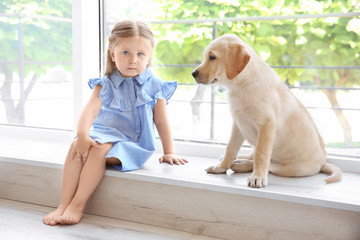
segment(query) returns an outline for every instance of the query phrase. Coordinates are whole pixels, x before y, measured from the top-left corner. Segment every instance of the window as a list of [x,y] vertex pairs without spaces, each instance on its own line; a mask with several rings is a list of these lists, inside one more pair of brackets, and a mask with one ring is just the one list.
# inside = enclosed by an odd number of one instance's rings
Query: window
[[138,0],[128,1],[102,0],[81,1],[59,0],[26,0],[22,1],[6,0],[0,2],[0,42],[2,49],[0,56],[0,127],[19,126],[72,131],[77,118],[90,92],[86,83],[88,78],[99,76],[100,68],[104,67],[104,55],[99,64],[99,53],[103,54],[107,46],[107,37],[113,25],[121,19],[144,19],[150,23],[156,38],[155,58],[152,67],[158,76],[169,81],[178,80],[178,88],[168,107],[174,137],[184,143],[191,142],[213,143],[222,146],[226,144],[230,135],[231,119],[226,101],[225,90],[219,86],[203,86],[195,84],[191,75],[192,70],[202,61],[204,48],[216,37],[228,33],[237,34],[250,44],[267,63],[273,67],[307,108],[313,117],[326,143],[328,152],[339,155],[360,157],[360,55],[360,7],[357,1],[332,0],[327,2],[319,1],[257,1],[211,0],[187,1]]
[[0,125],[8,125],[60,129],[73,129],[73,88],[72,65],[72,7],[71,0],[62,0],[46,1],[42,0],[30,1],[19,1],[8,0],[0,2],[0,43],[1,47],[0,58]]
[[314,119],[326,143],[328,152],[332,153],[356,156],[360,156],[360,85],[360,56],[358,50],[360,46],[360,5],[354,1],[268,1],[264,2],[254,1],[225,1],[221,0],[181,1],[137,0],[124,3],[114,0],[104,0],[104,53],[106,48],[106,39],[113,25],[121,19],[144,19],[150,23],[155,34],[156,40],[155,59],[152,68],[162,79],[178,81],[179,86],[168,107],[175,138],[181,140],[207,142],[226,144],[230,133],[231,119],[226,102],[224,89],[218,86],[198,86],[192,79],[191,72],[202,60],[202,53],[207,44],[216,37],[228,33],[237,34],[250,44],[267,63],[272,66],[307,108]]

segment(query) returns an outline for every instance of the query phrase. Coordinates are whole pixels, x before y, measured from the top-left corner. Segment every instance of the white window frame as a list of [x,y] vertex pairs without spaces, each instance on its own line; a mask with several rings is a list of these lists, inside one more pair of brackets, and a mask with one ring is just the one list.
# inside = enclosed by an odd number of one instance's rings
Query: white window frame
[[90,95],[90,91],[87,82],[90,78],[99,77],[100,75],[100,21],[100,5],[98,0],[73,0],[72,4],[73,48],[73,59],[74,105],[74,129],[76,129],[78,116],[81,112],[83,107]]

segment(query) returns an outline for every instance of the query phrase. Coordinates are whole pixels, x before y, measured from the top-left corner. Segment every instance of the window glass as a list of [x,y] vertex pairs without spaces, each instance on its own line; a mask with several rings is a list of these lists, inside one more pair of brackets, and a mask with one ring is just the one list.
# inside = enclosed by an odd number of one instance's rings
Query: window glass
[[204,86],[196,85],[190,73],[202,61],[204,48],[216,37],[229,33],[236,34],[252,46],[255,50],[279,75],[310,112],[325,141],[328,152],[360,156],[360,52],[360,21],[359,4],[354,1],[279,1],[238,1],[210,0],[188,1],[137,0],[129,1],[125,4],[115,0],[104,0],[104,46],[106,50],[106,40],[113,25],[123,19],[142,19],[150,23],[156,38],[155,59],[152,67],[159,77],[169,81],[178,81],[179,86],[168,107],[174,138],[184,140],[226,144],[229,137],[232,120],[226,102],[226,90],[216,85]]
[[1,47],[0,56],[0,124],[62,129],[73,129],[73,105],[72,52],[72,7],[71,0],[25,0],[21,1],[5,0],[0,2],[0,43]]

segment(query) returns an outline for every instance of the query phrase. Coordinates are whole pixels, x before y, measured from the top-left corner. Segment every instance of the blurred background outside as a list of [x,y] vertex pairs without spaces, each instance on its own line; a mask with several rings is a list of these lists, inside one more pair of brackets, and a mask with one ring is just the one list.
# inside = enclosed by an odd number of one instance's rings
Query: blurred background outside
[[[229,137],[232,122],[226,102],[226,90],[217,85],[201,86],[196,84],[191,75],[192,70],[202,61],[204,48],[216,37],[229,33],[235,34],[251,45],[264,61],[274,68],[281,78],[308,109],[315,121],[331,153],[360,156],[360,2],[356,0],[301,1],[295,0],[252,1],[218,0],[201,0],[197,1],[183,0],[166,1],[162,0],[139,0],[127,1],[106,0],[100,1],[102,12],[103,33],[101,33],[102,45],[101,53],[105,52],[107,45],[107,38],[114,24],[123,19],[141,19],[150,23],[155,35],[156,45],[152,69],[160,77],[168,81],[177,81],[179,86],[168,106],[169,114],[174,136],[177,140],[225,144]],[[72,77],[72,0],[20,0],[3,0],[0,4],[0,43],[2,47],[0,54],[0,125],[17,125],[29,127],[68,130],[74,130],[74,106],[73,81],[81,81]],[[104,55],[100,68],[104,69]]]

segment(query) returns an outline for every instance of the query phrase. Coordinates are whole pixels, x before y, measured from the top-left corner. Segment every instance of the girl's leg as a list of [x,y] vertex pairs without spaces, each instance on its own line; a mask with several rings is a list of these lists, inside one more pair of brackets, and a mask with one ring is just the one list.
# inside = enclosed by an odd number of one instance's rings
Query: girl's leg
[[62,215],[70,203],[74,196],[78,186],[79,180],[80,175],[82,167],[75,159],[71,159],[71,153],[75,143],[76,138],[71,145],[67,154],[66,159],[64,164],[62,184],[62,194],[61,201],[57,209],[47,215],[43,219],[43,223],[49,225],[57,225],[57,218]]
[[89,153],[88,158],[81,171],[79,182],[76,192],[70,203],[67,207],[62,216],[57,218],[57,222],[63,224],[75,224],[79,222],[83,216],[84,211],[86,203],[101,181],[104,175],[106,165],[106,161],[105,157],[107,153],[110,149],[112,145],[111,143],[102,144],[99,148],[91,147]]

